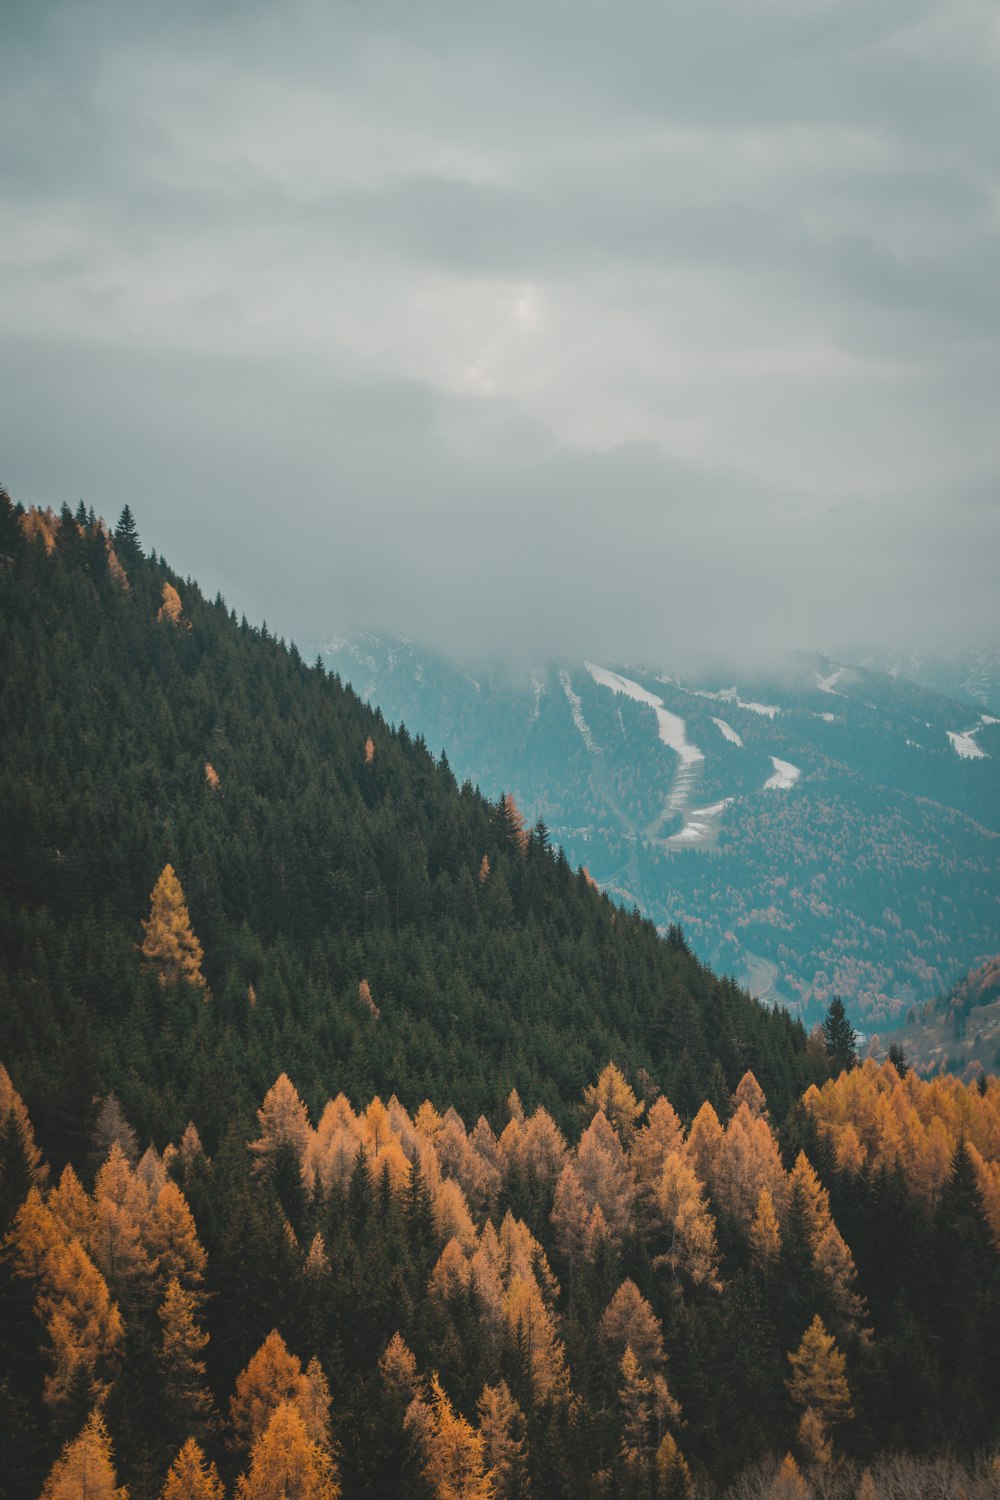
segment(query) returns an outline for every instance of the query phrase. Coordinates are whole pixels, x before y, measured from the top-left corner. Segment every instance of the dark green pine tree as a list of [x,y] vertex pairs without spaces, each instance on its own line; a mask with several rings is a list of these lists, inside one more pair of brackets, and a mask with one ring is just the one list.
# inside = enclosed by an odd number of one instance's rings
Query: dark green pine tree
[[833,996],[826,1017],[822,1023],[822,1027],[827,1053],[835,1069],[851,1069],[857,1064],[857,1040],[855,1032],[847,1017],[843,1003],[839,996]]
[[141,550],[138,529],[132,511],[127,503],[122,510],[114,534],[116,547],[124,560],[134,560],[141,555]]

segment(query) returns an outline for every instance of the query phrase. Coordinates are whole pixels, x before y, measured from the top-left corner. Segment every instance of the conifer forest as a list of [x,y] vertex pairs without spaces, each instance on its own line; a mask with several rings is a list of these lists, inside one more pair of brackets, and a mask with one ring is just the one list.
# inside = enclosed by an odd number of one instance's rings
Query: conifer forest
[[839,1000],[814,1032],[701,964],[675,923],[662,937],[649,920],[610,901],[513,802],[456,782],[444,753],[363,703],[348,685],[148,551],[129,507],[111,528],[89,509],[29,510],[2,493],[0,526],[0,1498],[10,1500],[722,1500],[1000,1496],[1000,1078],[920,1077],[897,1046],[885,1063],[865,1060]]

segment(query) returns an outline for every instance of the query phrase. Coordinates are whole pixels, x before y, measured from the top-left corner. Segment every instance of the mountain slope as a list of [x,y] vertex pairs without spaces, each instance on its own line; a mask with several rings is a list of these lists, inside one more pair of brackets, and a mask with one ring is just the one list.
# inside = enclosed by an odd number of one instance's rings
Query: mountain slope
[[662,928],[679,921],[700,957],[764,995],[818,1018],[834,993],[843,994],[863,1029],[889,1028],[995,949],[1000,923],[1000,730],[996,717],[901,680],[811,656],[794,657],[779,675],[738,683],[708,677],[681,680],[629,666],[613,672],[607,664],[554,664],[519,683],[500,671],[468,669],[408,642],[360,636],[332,643],[326,657],[391,719],[418,728],[434,746],[444,745],[459,774],[474,774],[488,795],[509,786],[531,817],[542,816],[573,861],[583,861],[604,889],[626,903],[637,902]]
[[[90,518],[18,516],[6,501],[0,514],[2,633],[0,641],[0,794],[6,814],[0,832],[0,1049],[50,1150],[59,1160],[91,1119],[93,1098],[116,1088],[137,1128],[154,1135],[179,1130],[195,1112],[213,1140],[235,1107],[250,1105],[285,1067],[311,1102],[339,1089],[441,1099],[471,1116],[499,1109],[512,1087],[561,1118],[609,1058],[693,1110],[707,1090],[732,1089],[747,1065],[757,1068],[780,1112],[812,1074],[803,1030],[709,973],[680,943],[664,944],[648,922],[619,911],[548,847],[544,829],[525,839],[504,806],[486,802],[404,732],[395,733],[348,688],[181,579],[127,536],[111,541]],[[153,885],[168,862],[177,872],[201,946],[210,1001],[183,985],[164,990],[138,950]],[[359,987],[364,981],[379,1013],[376,1020]]]

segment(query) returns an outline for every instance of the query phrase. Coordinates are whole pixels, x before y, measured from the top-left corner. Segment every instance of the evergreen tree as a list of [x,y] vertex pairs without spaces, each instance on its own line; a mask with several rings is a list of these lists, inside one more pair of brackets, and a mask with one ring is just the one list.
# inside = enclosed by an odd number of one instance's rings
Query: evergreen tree
[[849,1069],[854,1067],[857,1061],[857,1043],[856,1034],[847,1017],[843,1003],[839,996],[833,996],[822,1026],[823,1035],[827,1054],[835,1070]]

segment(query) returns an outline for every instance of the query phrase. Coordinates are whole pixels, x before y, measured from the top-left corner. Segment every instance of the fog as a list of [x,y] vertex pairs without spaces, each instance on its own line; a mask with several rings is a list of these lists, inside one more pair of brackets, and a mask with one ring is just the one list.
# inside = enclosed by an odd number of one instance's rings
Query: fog
[[239,610],[309,647],[354,624],[416,636],[444,649],[521,661],[548,655],[681,661],[693,655],[764,661],[792,646],[998,641],[996,561],[1000,554],[1000,190],[1000,22],[991,3],[703,0],[696,4],[316,5],[153,8],[41,2],[0,16],[7,70],[0,105],[0,382],[0,478],[23,503],[85,502],[112,518],[129,502],[145,542]]

